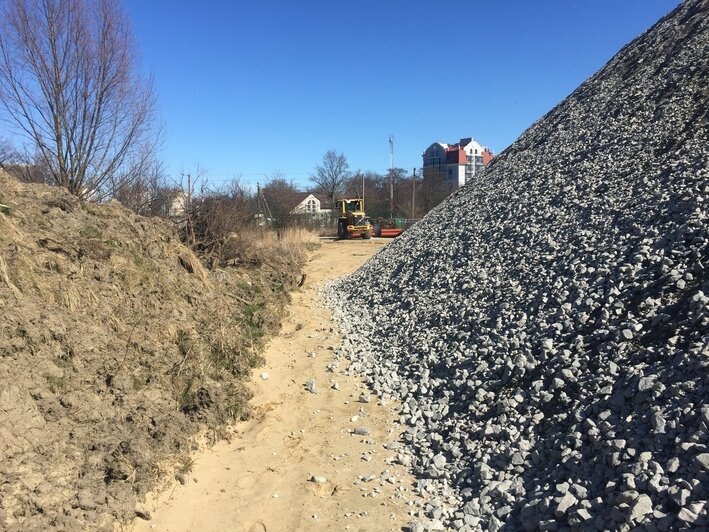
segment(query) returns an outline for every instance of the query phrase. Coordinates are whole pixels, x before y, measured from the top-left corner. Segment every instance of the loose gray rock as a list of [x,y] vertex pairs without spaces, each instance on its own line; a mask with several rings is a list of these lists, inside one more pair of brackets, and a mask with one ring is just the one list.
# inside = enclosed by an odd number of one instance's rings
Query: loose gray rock
[[432,460],[433,465],[438,469],[442,469],[446,464],[447,461],[444,455],[439,454],[439,455],[434,456]]
[[576,505],[578,501],[572,494],[567,492],[561,499],[556,508],[555,513],[556,516],[559,517],[563,516],[572,506]]
[[627,46],[460,189],[348,277],[337,281],[323,292],[344,337],[335,356],[349,359],[348,373],[361,375],[376,398],[396,398],[403,431],[396,461],[409,466],[417,478],[416,495],[443,503],[430,509],[449,527],[471,515],[482,529],[649,529],[700,528],[706,525],[709,476],[705,456],[709,451],[709,359],[706,346],[709,335],[709,130],[706,101],[709,66],[709,1],[688,0]]
[[653,506],[651,498],[648,495],[642,494],[636,500],[631,503],[629,516],[628,519],[631,522],[640,522],[647,515],[653,512]]
[[705,471],[709,471],[709,453],[701,453],[694,457],[695,465],[697,468]]
[[408,525],[408,531],[411,532],[425,532],[425,529],[423,525],[417,521],[410,521]]
[[307,380],[305,384],[305,386],[306,390],[313,394],[315,394],[319,393],[319,390],[314,379],[310,378],[312,379]]

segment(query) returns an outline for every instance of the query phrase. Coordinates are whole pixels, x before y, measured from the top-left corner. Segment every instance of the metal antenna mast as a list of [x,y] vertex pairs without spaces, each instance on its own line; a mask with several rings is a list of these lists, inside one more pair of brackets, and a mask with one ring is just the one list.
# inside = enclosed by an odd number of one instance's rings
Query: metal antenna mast
[[390,218],[393,219],[394,201],[393,189],[394,169],[393,165],[394,157],[394,137],[390,133],[389,137],[390,153],[390,173],[389,177],[390,207]]

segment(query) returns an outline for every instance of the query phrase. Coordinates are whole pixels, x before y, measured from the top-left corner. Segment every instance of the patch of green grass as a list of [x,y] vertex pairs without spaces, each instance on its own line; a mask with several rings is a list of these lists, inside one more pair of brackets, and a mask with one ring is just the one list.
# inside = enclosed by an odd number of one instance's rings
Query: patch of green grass
[[142,379],[135,375],[134,376],[133,374],[131,378],[134,391],[139,391],[144,388],[146,387],[146,382]]
[[214,342],[210,351],[210,358],[215,367],[222,369],[235,376],[245,376],[251,366],[248,355],[248,351],[245,347],[243,348],[221,342]]
[[244,317],[237,319],[237,323],[246,339],[259,348],[267,332],[264,327],[261,317],[261,313],[264,309],[264,303],[256,303],[245,306],[242,310]]
[[264,360],[258,353],[266,332],[259,323],[255,314],[263,305],[247,305],[244,314],[229,324],[229,329],[236,329],[240,334],[236,337],[223,338],[222,333],[216,333],[211,342],[210,359],[215,367],[227,371],[233,376],[242,377],[246,376],[252,368],[257,367]]
[[249,304],[242,308],[244,315],[244,319],[241,321],[245,321],[251,324],[258,324],[258,314],[264,307],[264,302],[258,302],[256,303]]
[[226,400],[224,406],[224,410],[229,420],[234,421],[240,421],[247,418],[246,400],[243,393],[240,393],[238,388],[234,385],[230,385],[225,389]]
[[193,458],[185,457],[181,459],[181,463],[176,472],[177,474],[186,475],[192,472],[194,466],[197,460]]
[[66,390],[68,384],[66,378],[47,374],[45,377],[49,386],[50,390],[54,393],[60,393]]
[[188,331],[186,331],[183,329],[178,329],[176,336],[176,344],[178,348],[180,355],[184,357],[188,355],[192,348],[193,344],[191,337]]
[[197,395],[194,390],[194,386],[196,381],[196,377],[192,377],[187,380],[179,394],[178,401],[179,411],[186,412],[196,410],[198,406],[197,401]]
[[57,362],[60,366],[64,365],[66,366],[70,365],[71,361],[75,354],[73,347],[69,345],[63,345],[61,350],[57,358]]
[[252,297],[262,294],[262,288],[257,284],[242,280],[238,280],[236,284],[237,288],[247,297]]
[[81,237],[88,238],[102,238],[102,232],[96,227],[91,225],[87,225],[81,229],[79,233]]

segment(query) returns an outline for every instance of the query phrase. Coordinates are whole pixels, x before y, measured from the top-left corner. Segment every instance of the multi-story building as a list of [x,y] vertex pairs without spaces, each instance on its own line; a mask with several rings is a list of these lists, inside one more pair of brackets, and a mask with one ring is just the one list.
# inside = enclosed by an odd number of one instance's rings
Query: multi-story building
[[454,144],[436,142],[430,145],[423,153],[423,173],[424,179],[431,179],[443,181],[454,189],[463,185],[485,167],[493,158],[492,152],[486,147],[480,144],[472,138],[465,138]]

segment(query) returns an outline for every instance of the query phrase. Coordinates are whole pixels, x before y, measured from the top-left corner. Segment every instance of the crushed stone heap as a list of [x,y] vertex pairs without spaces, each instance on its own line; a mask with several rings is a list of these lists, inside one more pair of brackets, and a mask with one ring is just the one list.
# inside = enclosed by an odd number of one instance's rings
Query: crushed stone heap
[[420,514],[456,529],[662,530],[709,527],[709,292],[707,234],[709,67],[709,2],[687,1],[623,49],[609,63],[528,130],[473,180],[356,272],[332,286],[326,296],[347,335],[342,350],[380,395],[398,397],[410,455],[399,453],[419,477],[417,488],[431,500]]

